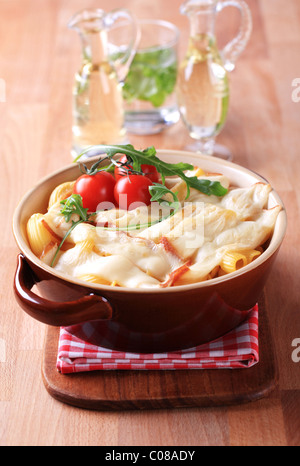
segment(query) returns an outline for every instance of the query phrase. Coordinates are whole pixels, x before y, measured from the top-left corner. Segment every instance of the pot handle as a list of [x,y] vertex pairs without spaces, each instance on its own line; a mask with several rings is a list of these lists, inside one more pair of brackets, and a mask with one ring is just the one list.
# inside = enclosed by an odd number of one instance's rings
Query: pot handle
[[74,301],[61,302],[51,301],[41,297],[30,290],[38,281],[35,277],[33,271],[23,255],[19,253],[17,266],[14,281],[14,290],[17,301],[24,311],[37,320],[43,323],[54,326],[68,326],[92,320],[110,320],[112,317],[112,307],[105,298],[93,293],[85,295]]

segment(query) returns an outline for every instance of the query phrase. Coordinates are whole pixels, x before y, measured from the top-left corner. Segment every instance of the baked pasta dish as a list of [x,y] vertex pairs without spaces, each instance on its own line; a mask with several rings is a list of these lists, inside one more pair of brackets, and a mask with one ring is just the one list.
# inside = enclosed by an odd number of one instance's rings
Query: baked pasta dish
[[231,273],[245,266],[262,254],[272,235],[281,206],[268,208],[269,195],[272,189],[268,183],[259,182],[246,188],[232,186],[230,180],[222,174],[205,172],[200,168],[185,163],[169,164],[159,160],[153,147],[138,152],[131,145],[121,146],[102,146],[106,151],[106,156],[101,158],[89,169],[82,163],[85,172],[75,180],[61,184],[51,192],[47,211],[33,214],[28,220],[27,229],[28,242],[32,251],[41,261],[67,276],[95,284],[134,288],[164,288],[200,282]]

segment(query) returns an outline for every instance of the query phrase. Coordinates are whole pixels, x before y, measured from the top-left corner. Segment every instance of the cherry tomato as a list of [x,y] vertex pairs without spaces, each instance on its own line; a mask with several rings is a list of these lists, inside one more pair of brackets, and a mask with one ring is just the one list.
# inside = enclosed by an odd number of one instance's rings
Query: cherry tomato
[[150,203],[151,195],[148,188],[152,185],[152,181],[145,176],[141,175],[131,175],[129,176],[121,176],[117,182],[114,189],[114,193],[115,199],[118,204],[120,209],[131,210],[139,206],[144,205],[149,205]]
[[[152,165],[142,164],[141,167],[142,172],[154,183],[160,182],[159,181],[159,174],[156,168]],[[127,175],[127,171],[123,169],[122,169],[121,165],[120,167],[116,166],[114,171],[115,179],[117,180]],[[119,162],[124,164],[127,160],[126,154],[120,158]]]
[[103,204],[98,209],[104,210],[111,208],[115,205],[114,193],[114,189],[116,182],[112,174],[104,171],[100,171],[94,175],[88,175],[86,174],[79,177],[76,182],[74,188],[74,193],[81,195],[84,208],[88,208],[89,212],[95,212],[99,204]]

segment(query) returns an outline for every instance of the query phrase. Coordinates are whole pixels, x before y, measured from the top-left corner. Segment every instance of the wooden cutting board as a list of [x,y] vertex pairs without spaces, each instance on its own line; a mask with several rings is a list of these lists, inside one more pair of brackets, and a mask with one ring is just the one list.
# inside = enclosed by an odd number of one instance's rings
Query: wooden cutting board
[[76,407],[95,410],[121,410],[144,409],[198,407],[218,406],[235,404],[253,401],[269,395],[277,386],[277,374],[273,346],[267,314],[265,300],[259,302],[259,350],[260,362],[253,367],[244,369],[212,369],[196,370],[112,371],[98,371],[87,373],[79,373],[63,375],[57,371],[56,367],[59,333],[59,328],[53,327],[48,327],[45,341],[42,369],[43,380],[46,388],[50,395],[60,401]]

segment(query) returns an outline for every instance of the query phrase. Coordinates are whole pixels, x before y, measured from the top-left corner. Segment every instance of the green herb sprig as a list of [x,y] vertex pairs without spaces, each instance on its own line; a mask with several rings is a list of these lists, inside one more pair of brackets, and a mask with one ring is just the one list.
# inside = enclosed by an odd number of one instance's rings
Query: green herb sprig
[[[113,171],[114,166],[120,164],[113,158],[118,154],[123,154],[127,156],[127,161],[121,165],[128,174],[143,174],[141,167],[144,164],[154,166],[160,174],[162,179],[163,184],[155,183],[148,188],[151,195],[151,202],[157,202],[161,204],[167,203],[171,207],[169,215],[153,222],[141,225],[131,225],[121,228],[115,228],[103,227],[104,229],[112,231],[130,231],[142,228],[146,228],[167,218],[174,215],[178,210],[180,206],[177,194],[165,186],[165,178],[168,176],[176,176],[182,179],[186,183],[187,189],[187,193],[186,200],[189,196],[191,187],[207,195],[223,196],[229,191],[218,182],[205,179],[199,179],[195,176],[187,177],[184,172],[188,170],[192,170],[195,168],[191,164],[182,162],[174,164],[165,162],[159,159],[156,155],[156,150],[153,146],[149,147],[142,151],[137,150],[130,144],[125,145],[104,145],[94,146],[94,149],[99,149],[101,153],[105,153],[106,157],[101,157],[89,168],[84,164],[82,164],[86,173],[92,176],[99,171]],[[79,194],[73,194],[61,202],[62,207],[61,213],[65,218],[66,222],[70,221],[72,215],[77,214],[80,218],[76,221],[72,220],[72,224],[60,243],[52,261],[50,266],[53,266],[59,251],[67,238],[77,225],[84,222],[88,222],[96,213],[88,213],[88,209],[83,207],[82,198]],[[91,148],[86,148],[73,162],[77,162]],[[110,162],[109,166],[98,168],[107,158]],[[173,203],[166,198],[167,194],[173,198]]]
[[[165,178],[168,176],[176,176],[181,178],[186,183],[187,189],[187,193],[186,200],[189,196],[191,187],[209,196],[214,195],[220,197],[224,196],[227,192],[227,189],[222,186],[220,182],[203,179],[199,179],[195,176],[189,177],[185,175],[185,171],[194,169],[193,165],[182,162],[173,164],[165,162],[156,156],[156,150],[153,146],[149,147],[142,151],[137,150],[130,144],[126,145],[103,145],[95,146],[94,148],[99,149],[102,153],[106,153],[106,157],[98,160],[98,166],[104,159],[109,158],[113,163],[117,163],[112,159],[118,154],[122,154],[126,155],[134,171],[141,172],[141,165],[146,164],[153,165],[161,175],[163,186],[165,183]],[[79,155],[74,161],[78,161],[91,148],[88,148]]]
[[50,266],[53,267],[58,254],[65,241],[70,234],[74,229],[75,227],[84,222],[86,222],[95,214],[93,213],[88,214],[88,210],[83,207],[82,197],[77,194],[73,194],[66,199],[61,201],[62,208],[60,212],[65,218],[66,222],[70,222],[72,214],[77,214],[80,218],[76,221],[72,220],[72,224],[71,226],[62,239],[51,262]]
[[61,210],[61,214],[64,215],[66,222],[69,222],[72,215],[75,214],[79,215],[80,219],[83,221],[87,221],[88,217],[89,217],[88,213],[88,209],[83,207],[82,197],[78,194],[73,194],[66,199],[61,201],[60,204],[63,206]]

